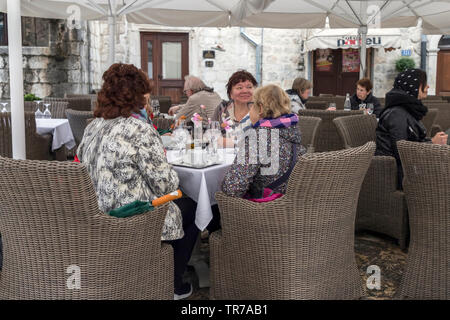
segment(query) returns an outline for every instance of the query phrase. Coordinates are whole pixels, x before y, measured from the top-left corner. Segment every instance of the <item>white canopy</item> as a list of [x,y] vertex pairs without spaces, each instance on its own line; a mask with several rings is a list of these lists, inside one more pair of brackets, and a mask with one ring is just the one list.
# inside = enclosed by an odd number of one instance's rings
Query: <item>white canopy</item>
[[[77,4],[80,8],[80,20],[100,19],[109,16],[127,14],[128,22],[166,25],[171,26],[200,26],[217,27],[232,26],[255,27],[284,28],[324,28],[325,17],[329,16],[331,28],[352,28],[368,24],[379,23],[382,28],[406,27],[415,26],[419,17],[423,19],[423,33],[428,34],[441,34],[450,33],[450,25],[448,18],[450,11],[450,0],[389,0],[379,1],[357,0],[180,0],[22,0],[21,10],[23,16],[27,16],[64,19],[69,16],[67,9],[70,5]],[[6,0],[0,0],[0,12],[7,12]],[[371,23],[366,20],[373,20]]]
[[[304,45],[304,52],[312,51],[318,49],[336,49],[359,48],[360,44],[359,40],[358,29],[342,28],[344,29],[317,29],[309,30]],[[368,32],[366,42],[366,47],[371,48],[411,48],[416,43],[421,42],[421,26],[415,26],[417,27],[405,28],[368,29]]]
[[174,26],[200,26],[217,27],[232,26],[282,28],[323,28],[327,16],[331,27],[353,28],[358,27],[358,31],[361,35],[361,74],[365,69],[365,51],[367,31],[368,27],[408,27],[416,25],[418,18],[423,19],[423,32],[427,34],[443,34],[450,33],[450,25],[448,18],[450,11],[450,0],[435,1],[431,0],[391,0],[377,1],[355,0],[152,0],[0,0],[0,12],[8,12],[8,27],[12,121],[13,131],[13,158],[25,158],[25,143],[23,109],[23,84],[20,15],[35,17],[84,20],[108,18],[110,27],[110,62],[114,61],[114,28],[116,17],[126,14],[129,22],[155,24]]

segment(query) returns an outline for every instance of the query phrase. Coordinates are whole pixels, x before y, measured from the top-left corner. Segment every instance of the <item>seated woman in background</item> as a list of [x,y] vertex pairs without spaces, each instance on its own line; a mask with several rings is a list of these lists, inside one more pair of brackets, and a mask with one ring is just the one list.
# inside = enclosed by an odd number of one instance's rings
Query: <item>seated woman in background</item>
[[240,126],[244,130],[248,129],[251,125],[249,114],[249,108],[248,103],[252,101],[253,97],[253,91],[257,85],[257,81],[252,74],[244,70],[240,70],[232,74],[228,81],[227,85],[226,85],[229,101],[223,101],[217,106],[212,119],[214,121],[219,121],[221,124],[230,119],[234,126]]
[[310,81],[306,79],[300,77],[295,79],[292,85],[292,89],[285,90],[289,96],[291,103],[291,108],[292,112],[296,113],[300,110],[306,109],[305,105],[311,92],[312,85]]
[[381,112],[376,133],[376,155],[395,157],[397,163],[398,183],[398,188],[402,189],[403,172],[396,142],[402,140],[417,142],[431,142],[435,144],[446,144],[448,136],[443,132],[437,133],[431,140],[426,137],[426,130],[421,121],[428,111],[427,107],[422,104],[421,100],[427,97],[428,86],[426,73],[422,70],[418,69],[410,69],[398,74],[394,81],[394,88],[386,94],[385,107]]
[[351,110],[359,110],[361,104],[365,104],[367,108],[367,104],[372,103],[374,107],[373,113],[379,118],[382,108],[378,99],[372,95],[372,91],[373,85],[369,78],[364,78],[357,81],[356,86],[356,93],[350,98],[351,106]]
[[[103,75],[104,82],[101,90],[98,95],[98,103],[94,113],[95,119],[86,127],[83,138],[77,151],[78,158],[86,167],[92,179],[97,194],[99,207],[105,213],[137,200],[146,201],[152,200],[177,190],[179,181],[177,174],[167,162],[160,136],[152,125],[131,115],[140,114],[146,103],[146,95],[151,93],[151,85],[148,78],[144,72],[133,65],[117,63],[112,65]],[[182,198],[170,203],[162,232],[161,240],[170,241],[174,249],[174,262],[175,298],[182,298],[191,294],[193,288],[188,284],[183,284],[182,277],[191,254],[199,231],[194,222],[195,218],[195,203],[188,198]]]
[[[274,192],[284,194],[286,190],[286,185],[289,175],[296,163],[298,158],[307,152],[301,144],[301,135],[297,126],[298,116],[291,112],[291,106],[289,96],[279,87],[275,85],[268,85],[256,90],[254,94],[254,101],[251,105],[250,116],[252,127],[256,134],[256,144],[254,139],[250,139],[250,135],[246,135],[242,142],[245,149],[245,156],[240,158],[239,153],[234,162],[226,173],[222,185],[222,191],[228,195],[236,197],[242,197],[246,196],[258,199],[264,197],[264,188],[271,188]],[[251,155],[258,155],[261,147],[266,148],[268,155],[272,160],[270,164],[262,164],[262,160],[257,157],[255,162]],[[278,130],[279,147],[275,154],[271,154],[272,135]],[[266,135],[267,139],[261,139],[265,146],[259,146],[261,134]]]

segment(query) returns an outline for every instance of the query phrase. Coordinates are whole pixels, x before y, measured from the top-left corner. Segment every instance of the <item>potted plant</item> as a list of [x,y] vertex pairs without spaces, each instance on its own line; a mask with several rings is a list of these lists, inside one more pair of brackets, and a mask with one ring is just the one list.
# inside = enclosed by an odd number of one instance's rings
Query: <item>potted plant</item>
[[395,64],[396,70],[398,72],[402,72],[407,69],[411,69],[415,68],[415,62],[412,58],[406,57],[402,57],[397,60]]
[[24,101],[37,101],[42,100],[42,99],[31,93],[27,94],[25,94],[24,97]]

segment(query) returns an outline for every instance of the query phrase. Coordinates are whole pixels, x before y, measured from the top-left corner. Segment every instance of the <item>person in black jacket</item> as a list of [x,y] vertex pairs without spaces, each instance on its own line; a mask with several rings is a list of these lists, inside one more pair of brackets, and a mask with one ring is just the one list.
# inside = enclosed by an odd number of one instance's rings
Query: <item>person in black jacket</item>
[[380,103],[378,99],[372,95],[372,91],[373,85],[369,78],[364,78],[359,80],[356,84],[356,93],[350,98],[351,106],[351,110],[359,110],[361,104],[365,104],[367,109],[367,104],[372,103],[374,107],[373,113],[379,118],[382,108]]
[[431,142],[435,144],[446,144],[448,136],[443,132],[437,133],[431,140],[426,137],[426,130],[421,121],[428,111],[427,107],[422,104],[421,99],[426,98],[428,89],[426,73],[419,69],[408,69],[403,72],[399,73],[395,79],[393,89],[386,94],[385,107],[381,113],[376,131],[376,150],[375,155],[390,156],[395,157],[397,163],[398,183],[398,188],[402,189],[403,172],[396,142],[402,140],[421,142]]

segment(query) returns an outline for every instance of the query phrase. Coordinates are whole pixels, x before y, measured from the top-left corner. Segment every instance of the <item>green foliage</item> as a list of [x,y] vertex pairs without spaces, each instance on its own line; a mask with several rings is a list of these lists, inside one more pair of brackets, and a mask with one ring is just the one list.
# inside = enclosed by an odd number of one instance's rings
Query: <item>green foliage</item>
[[406,57],[402,57],[397,60],[395,64],[396,68],[396,71],[401,72],[402,72],[407,69],[411,69],[415,68],[415,62],[412,58]]
[[25,94],[24,97],[24,101],[29,101],[42,100],[42,99],[38,97],[31,93],[27,94]]

